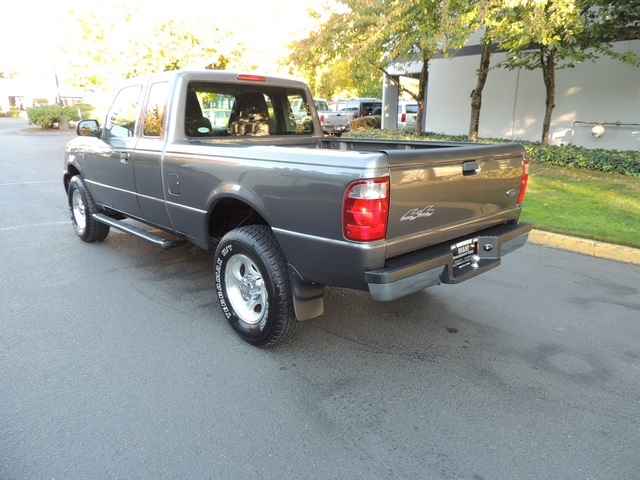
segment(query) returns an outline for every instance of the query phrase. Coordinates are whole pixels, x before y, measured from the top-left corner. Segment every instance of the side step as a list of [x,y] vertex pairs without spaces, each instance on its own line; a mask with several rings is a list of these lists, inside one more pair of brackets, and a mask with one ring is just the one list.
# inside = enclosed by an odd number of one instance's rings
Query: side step
[[184,245],[189,242],[183,239],[175,240],[169,240],[132,225],[112,218],[106,215],[99,213],[94,213],[93,218],[98,221],[151,243],[166,250]]

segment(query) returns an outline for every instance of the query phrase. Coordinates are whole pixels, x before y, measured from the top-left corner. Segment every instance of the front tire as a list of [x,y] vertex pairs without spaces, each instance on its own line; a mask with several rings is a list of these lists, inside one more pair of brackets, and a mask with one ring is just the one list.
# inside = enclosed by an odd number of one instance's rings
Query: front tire
[[93,214],[97,213],[97,209],[90,193],[82,176],[78,175],[71,178],[68,191],[69,213],[75,230],[78,236],[85,242],[98,242],[104,240],[107,236],[110,230],[109,226],[98,221],[93,218]]
[[270,228],[262,225],[238,227],[226,234],[217,246],[215,256],[215,272],[216,294],[226,319],[238,335],[250,344],[264,347],[273,345],[289,337],[297,330],[299,323],[294,313],[285,257]]

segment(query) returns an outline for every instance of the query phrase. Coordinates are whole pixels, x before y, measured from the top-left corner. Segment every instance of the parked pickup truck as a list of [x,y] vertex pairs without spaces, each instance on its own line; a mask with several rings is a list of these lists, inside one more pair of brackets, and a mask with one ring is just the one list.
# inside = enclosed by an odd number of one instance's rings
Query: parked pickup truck
[[[531,225],[518,222],[528,178],[528,165],[523,148],[517,144],[492,145],[349,139],[324,136],[310,92],[305,83],[286,79],[212,71],[173,71],[127,81],[116,95],[101,126],[95,119],[78,122],[77,135],[65,148],[63,177],[72,222],[78,237],[87,242],[103,241],[113,227],[167,249],[189,242],[214,253],[212,263],[213,290],[223,314],[238,335],[253,345],[270,346],[292,335],[300,321],[322,316],[325,285],[368,291],[374,300],[390,301],[441,283],[457,284],[499,266],[503,256],[525,244]],[[312,115],[297,120],[290,105],[301,101]]]
[[330,110],[327,101],[322,99],[315,99],[314,102],[319,117],[323,132],[327,134],[340,136],[344,132],[348,131],[350,122],[354,120],[354,112],[348,111],[334,111]]

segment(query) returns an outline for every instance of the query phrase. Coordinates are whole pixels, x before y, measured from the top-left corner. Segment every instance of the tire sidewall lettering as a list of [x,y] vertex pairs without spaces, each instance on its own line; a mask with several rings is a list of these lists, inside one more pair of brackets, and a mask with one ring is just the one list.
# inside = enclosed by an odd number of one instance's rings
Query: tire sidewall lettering
[[221,281],[221,274],[223,263],[222,259],[218,258],[216,259],[215,272],[216,294],[219,302],[223,311],[223,313],[228,320],[232,317],[232,313],[227,304],[227,302],[223,293],[223,289]]
[[271,228],[266,225],[247,225],[237,227],[226,233],[217,246],[214,258],[215,294],[228,323],[239,337],[254,346],[269,347],[291,336],[297,329],[299,325],[293,306],[291,288],[288,280],[286,259]]
[[[272,297],[272,285],[265,266],[261,258],[253,252],[251,248],[236,240],[232,240],[227,243],[218,246],[216,253],[214,270],[216,295],[224,315],[227,320],[236,331],[241,331],[243,335],[257,339],[261,337],[269,331],[271,322],[270,315],[270,305]],[[262,275],[267,288],[267,299],[265,303],[265,310],[264,315],[260,322],[256,325],[247,324],[236,315],[231,306],[225,292],[224,278],[227,262],[236,254],[242,254],[248,256],[258,267]]]

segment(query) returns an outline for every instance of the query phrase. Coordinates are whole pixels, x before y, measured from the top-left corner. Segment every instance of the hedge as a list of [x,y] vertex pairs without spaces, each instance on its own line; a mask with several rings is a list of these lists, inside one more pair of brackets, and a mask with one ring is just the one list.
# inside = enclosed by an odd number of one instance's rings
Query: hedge
[[1,107],[0,110],[0,117],[7,117],[16,118],[20,116],[21,111],[16,107],[10,107],[10,110],[7,112],[2,111]]
[[76,103],[78,104],[69,105],[62,107],[62,115],[69,120],[74,121],[91,118],[94,108],[92,105],[83,103]]
[[32,107],[27,109],[27,115],[30,124],[34,124],[44,128],[54,128],[55,124],[59,124],[60,120],[63,118],[73,121],[89,118],[95,108],[89,104],[79,103],[62,107],[55,105],[44,105]]
[[350,122],[350,129],[358,131],[376,129],[381,129],[381,115],[372,115],[370,116],[366,116],[360,117]]
[[[591,149],[575,146],[543,146],[536,142],[521,141],[527,151],[532,162],[568,167],[581,168],[605,172],[613,172],[632,177],[640,177],[640,151],[630,150],[624,151],[597,149]],[[425,133],[421,135],[405,130],[379,130],[375,129],[361,130],[352,128],[351,132],[344,134],[345,137],[362,138],[381,138],[407,140],[466,142],[468,138],[464,135],[450,135],[431,133]],[[501,139],[481,139],[481,143],[506,143],[512,141]]]
[[34,124],[44,128],[53,128],[56,124],[60,122],[61,116],[61,108],[56,105],[43,105],[27,108],[27,115],[30,124]]
[[540,145],[525,145],[532,162],[544,163],[561,166],[581,168],[605,172],[614,172],[629,176],[640,177],[640,151],[624,151],[597,149],[590,149],[574,146],[550,146],[544,147]]

